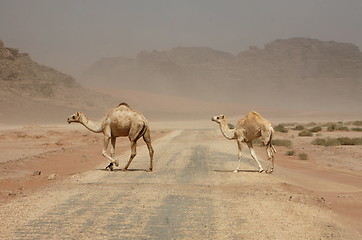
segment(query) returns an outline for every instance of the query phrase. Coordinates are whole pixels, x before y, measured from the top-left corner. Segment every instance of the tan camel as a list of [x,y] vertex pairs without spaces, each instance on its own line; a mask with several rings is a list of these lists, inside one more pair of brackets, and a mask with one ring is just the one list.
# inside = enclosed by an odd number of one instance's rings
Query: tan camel
[[268,167],[266,171],[268,173],[273,172],[274,166],[274,155],[276,151],[271,142],[272,140],[272,136],[274,131],[271,123],[255,111],[249,113],[243,118],[237,122],[235,129],[230,129],[228,125],[227,119],[224,115],[216,116],[212,117],[212,121],[216,122],[220,125],[220,129],[222,133],[227,139],[232,140],[236,139],[238,146],[238,155],[239,163],[237,169],[233,172],[238,172],[240,169],[240,164],[242,156],[242,144],[246,143],[250,151],[251,156],[257,163],[259,167],[259,172],[263,172],[263,168],[258,160],[255,152],[253,148],[252,141],[254,139],[260,138],[266,147],[268,158]]
[[[104,137],[102,155],[108,159],[111,163],[105,168],[108,169],[113,170],[113,165],[119,166],[118,161],[114,159],[116,140],[117,137],[128,137],[131,143],[131,154],[128,162],[122,170],[126,171],[136,154],[136,146],[137,140],[142,136],[148,148],[150,157],[150,166],[148,171],[152,171],[153,167],[153,157],[154,151],[151,144],[150,130],[146,118],[140,113],[130,108],[128,104],[124,103],[120,103],[117,108],[114,108],[109,111],[104,118],[97,122],[91,121],[82,113],[78,112],[71,116],[67,119],[68,123],[74,122],[82,124],[91,131],[97,133],[103,133]],[[111,140],[111,148],[110,155],[106,153],[109,143]]]

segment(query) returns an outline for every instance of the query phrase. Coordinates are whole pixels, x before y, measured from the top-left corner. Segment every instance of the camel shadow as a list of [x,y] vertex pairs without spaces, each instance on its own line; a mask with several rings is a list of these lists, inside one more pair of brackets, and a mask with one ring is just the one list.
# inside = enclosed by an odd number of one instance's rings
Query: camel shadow
[[[147,170],[145,169],[127,169],[127,171],[123,171],[123,170],[119,168],[120,169],[113,169],[113,172],[143,172],[147,172]],[[108,170],[110,169],[103,168],[101,169],[97,169],[103,171],[108,171],[112,172],[112,171]]]
[[[253,172],[258,173],[260,172],[257,170],[252,170],[244,169],[240,169],[242,170],[238,170],[238,172],[248,172],[255,173]],[[234,173],[234,170],[212,170],[215,172],[227,173],[228,172]]]
[[123,171],[122,169],[115,169],[115,171],[128,172],[147,172],[147,170],[145,169],[127,169],[127,171]]

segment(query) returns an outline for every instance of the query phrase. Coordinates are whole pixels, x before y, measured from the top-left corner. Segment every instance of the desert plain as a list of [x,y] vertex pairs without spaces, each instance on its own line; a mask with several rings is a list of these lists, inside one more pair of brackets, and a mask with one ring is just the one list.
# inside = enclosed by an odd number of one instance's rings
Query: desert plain
[[[274,139],[288,144],[275,144],[276,149],[275,170],[272,174],[259,173],[245,145],[241,171],[234,173],[237,163],[237,147],[235,142],[224,138],[216,124],[207,119],[203,121],[165,122],[150,122],[155,153],[154,172],[146,172],[149,161],[147,148],[140,139],[138,146],[138,153],[127,172],[119,170],[125,165],[129,155],[129,142],[127,138],[118,138],[116,153],[121,165],[113,171],[106,171],[107,161],[101,156],[102,134],[92,133],[79,124],[2,125],[0,131],[0,208],[1,224],[0,228],[2,239],[359,239],[362,235],[361,229],[362,209],[362,147],[358,145],[322,146],[310,144],[316,138],[361,137],[360,132],[349,130],[355,127],[349,123],[342,123],[350,129],[328,131],[326,123],[300,123],[307,128],[318,125],[323,128],[312,136],[299,136],[299,130],[294,130],[299,123],[283,124],[288,133],[276,131]],[[265,148],[255,143],[256,151],[265,169],[267,164]]]
[[[135,58],[113,57],[102,58],[93,64],[79,80],[33,61],[30,55],[0,43],[0,239],[327,239],[362,239],[362,149],[361,130],[362,54],[355,44],[304,38],[276,39],[262,48],[251,46],[248,50],[232,54],[206,47],[177,47],[169,50],[141,51]],[[89,131],[79,124],[67,124],[66,119],[77,111],[82,111],[92,120],[101,119],[109,108],[115,107],[123,101],[145,115],[149,122],[155,155],[153,172],[147,172],[149,161],[147,147],[139,140],[137,154],[127,171],[120,171],[130,156],[130,145],[127,138],[117,139],[116,157],[121,164],[113,171],[104,170],[108,163],[101,153],[104,136]],[[210,120],[213,115],[226,114],[233,125],[250,111],[256,111],[274,124],[275,168],[273,174],[259,173],[245,145],[240,172],[234,172],[238,163],[236,142],[224,138],[217,124]],[[265,147],[254,141],[256,152],[265,170],[267,165]]]

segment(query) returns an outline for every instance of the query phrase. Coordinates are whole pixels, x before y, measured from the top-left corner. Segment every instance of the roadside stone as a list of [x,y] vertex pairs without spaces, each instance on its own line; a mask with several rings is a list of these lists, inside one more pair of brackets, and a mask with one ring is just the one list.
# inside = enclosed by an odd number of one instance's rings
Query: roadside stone
[[41,175],[41,171],[37,170],[39,171],[34,171],[33,174],[33,176],[36,176]]
[[48,175],[48,180],[53,180],[58,176],[55,174],[50,174],[52,175]]

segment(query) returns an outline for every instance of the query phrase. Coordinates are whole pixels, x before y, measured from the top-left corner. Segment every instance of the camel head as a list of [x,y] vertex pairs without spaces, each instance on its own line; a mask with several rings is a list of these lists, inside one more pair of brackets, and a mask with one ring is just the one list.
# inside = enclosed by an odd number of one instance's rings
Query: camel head
[[224,115],[221,115],[217,116],[213,116],[211,120],[220,124],[222,121],[226,120],[226,117]]
[[83,113],[79,112],[76,112],[76,113],[70,116],[67,120],[68,124],[70,124],[72,122],[78,122],[78,123],[82,121],[82,119]]

